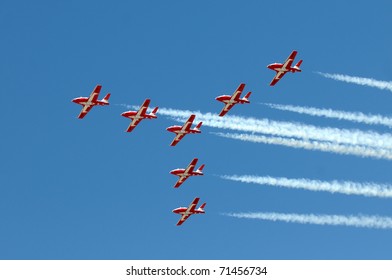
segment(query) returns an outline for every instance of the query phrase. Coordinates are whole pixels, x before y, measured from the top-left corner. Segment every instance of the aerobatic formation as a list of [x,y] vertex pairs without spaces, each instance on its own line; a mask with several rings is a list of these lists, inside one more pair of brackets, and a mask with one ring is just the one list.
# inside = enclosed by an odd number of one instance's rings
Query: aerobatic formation
[[[132,132],[137,125],[144,119],[157,119],[158,106],[152,109],[151,113],[147,113],[151,100],[147,98],[137,111],[128,111],[121,113],[121,116],[132,120],[125,132]],[[109,104],[110,92],[101,100],[97,100],[102,87],[101,85],[97,85],[89,97],[79,97],[72,100],[72,102],[82,105],[83,107],[77,118],[83,119],[95,105],[105,106]],[[236,104],[243,104],[250,103],[249,98],[251,94],[250,90],[242,99],[241,95],[245,87],[245,83],[241,83],[232,95],[220,95],[214,99],[223,103],[225,105],[218,115],[221,117],[225,116]],[[191,114],[187,120],[182,126],[176,125],[169,127],[165,130],[177,134],[169,146],[175,146],[188,134],[197,134],[201,133],[202,122],[200,122],[193,128],[191,128],[196,117],[196,114]],[[301,72],[300,67],[302,60],[292,67],[297,51],[293,51],[284,63],[276,63],[268,65],[268,68],[277,72],[270,85],[273,86],[288,72]],[[205,165],[203,164],[195,170],[199,158],[194,158],[185,169],[180,168],[170,171],[170,173],[179,177],[173,188],[178,188],[190,177],[204,175],[202,171]],[[173,213],[182,215],[176,226],[182,225],[192,214],[204,214],[206,203],[204,203],[198,208],[196,208],[200,198],[196,197],[188,207],[180,207],[172,210]]]

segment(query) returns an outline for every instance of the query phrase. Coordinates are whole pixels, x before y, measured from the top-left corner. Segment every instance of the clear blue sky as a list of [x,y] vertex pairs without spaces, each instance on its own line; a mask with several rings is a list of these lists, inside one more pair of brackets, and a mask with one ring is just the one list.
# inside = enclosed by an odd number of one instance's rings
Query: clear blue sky
[[[230,218],[220,214],[227,212],[266,212],[371,215],[392,216],[392,200],[278,188],[227,181],[213,175],[249,174],[265,176],[392,183],[391,161],[365,158],[224,139],[208,133],[224,131],[203,126],[203,134],[185,137],[176,147],[168,147],[174,136],[164,129],[176,122],[158,114],[158,120],[144,121],[130,134],[124,132],[130,122],[119,115],[126,109],[115,104],[141,104],[145,98],[151,98],[151,106],[219,113],[223,105],[214,99],[217,95],[231,94],[242,81],[252,93],[250,105],[236,106],[229,114],[251,117],[300,122],[312,125],[389,132],[387,128],[312,117],[274,110],[258,104],[263,102],[338,109],[391,116],[392,92],[325,79],[313,72],[318,71],[392,80],[391,2],[385,1],[116,1],[1,1],[0,6],[1,44],[0,81],[2,129],[0,187],[0,259],[392,259],[392,231],[338,226],[324,226]],[[82,120],[76,119],[81,107],[71,102],[74,97],[88,96],[96,84],[103,84],[102,94],[112,92],[111,106],[95,108]],[[299,51],[297,59],[303,59],[302,73],[288,74],[273,89],[268,85],[274,74],[266,65],[284,60],[294,48]],[[180,189],[172,189],[176,179],[168,171],[187,165],[194,156],[206,164],[204,176],[189,179]],[[193,216],[181,227],[175,226],[179,217],[170,210],[187,205],[196,196],[207,203],[205,215]]]

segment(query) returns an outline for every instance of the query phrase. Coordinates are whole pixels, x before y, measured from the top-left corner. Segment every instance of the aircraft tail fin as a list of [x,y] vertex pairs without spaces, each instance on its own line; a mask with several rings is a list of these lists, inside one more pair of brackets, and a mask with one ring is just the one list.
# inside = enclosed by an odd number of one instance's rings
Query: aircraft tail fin
[[151,113],[155,115],[157,112],[159,107],[155,107],[152,111]]
[[204,208],[206,205],[206,203],[204,203],[199,207],[198,211],[199,210],[204,212]]
[[247,102],[249,102],[249,100],[248,100],[252,92],[248,92],[244,97],[244,101]]
[[198,123],[198,125],[194,128],[197,130],[199,130],[202,124],[202,122]]
[[196,172],[200,172],[201,173],[205,165],[206,164],[202,164],[196,171]]
[[109,99],[111,95],[109,92],[102,100],[103,102],[108,103],[109,103]]
[[303,60],[301,60],[293,67],[296,71],[301,72],[300,65],[302,64]]

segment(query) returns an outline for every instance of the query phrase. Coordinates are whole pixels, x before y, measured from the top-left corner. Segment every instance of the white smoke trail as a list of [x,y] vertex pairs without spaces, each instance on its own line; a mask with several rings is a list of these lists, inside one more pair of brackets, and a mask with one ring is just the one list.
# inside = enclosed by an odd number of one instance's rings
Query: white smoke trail
[[371,157],[375,158],[382,159],[392,160],[392,151],[380,148],[375,148],[363,146],[357,146],[324,142],[315,141],[307,140],[302,140],[290,138],[274,137],[269,137],[261,135],[244,134],[226,133],[211,133],[218,136],[233,139],[258,143],[281,145],[290,147],[295,148],[301,148],[309,150],[315,150],[340,154],[347,155],[354,155],[364,157]]
[[376,132],[333,128],[328,127],[324,128],[298,123],[277,121],[273,121],[268,119],[263,119],[247,118],[235,116],[230,116],[220,117],[216,114],[208,113],[202,113],[198,111],[181,110],[166,108],[160,108],[158,114],[174,118],[178,121],[183,122],[192,114],[196,114],[197,121],[203,121],[203,125],[218,128],[236,130],[256,133],[260,133],[288,137],[292,137],[308,139],[353,145],[357,145],[388,149],[392,149],[392,134],[380,134]]
[[271,212],[254,212],[252,213],[225,213],[222,215],[239,218],[254,219],[266,220],[273,221],[280,221],[292,223],[309,224],[323,225],[346,226],[361,227],[379,229],[392,229],[392,218],[387,217],[375,216],[367,216],[363,215],[357,216],[329,215],[307,214],[300,214],[288,213],[290,214]]
[[392,186],[390,185],[371,183],[360,183],[348,181],[333,181],[329,182],[317,180],[312,180],[303,178],[299,179],[291,179],[283,177],[257,176],[244,175],[244,176],[233,175],[231,176],[225,175],[220,178],[247,183],[253,183],[263,185],[277,186],[289,188],[310,190],[313,191],[325,191],[333,193],[340,193],[348,195],[362,195],[367,197],[371,197],[392,198]]
[[370,78],[351,76],[339,74],[334,74],[319,72],[315,72],[322,76],[328,78],[349,83],[355,83],[353,84],[363,85],[371,87],[379,88],[379,89],[392,91],[392,82],[390,81],[381,81]]
[[379,134],[375,132],[366,132],[358,130],[353,130],[333,128],[322,128],[310,125],[290,122],[274,121],[267,119],[262,119],[246,118],[235,116],[226,116],[223,118],[215,114],[163,108],[159,110],[159,114],[173,117],[182,122],[186,120],[191,113],[196,114],[197,121],[203,121],[203,125],[218,128],[236,130],[256,133],[260,133],[288,137],[292,137],[324,141],[328,141],[345,144],[368,146],[372,147],[392,149],[392,134]]
[[262,104],[274,109],[293,112],[301,114],[305,114],[313,116],[319,116],[329,118],[333,118],[341,120],[345,120],[373,125],[384,125],[392,128],[392,118],[386,117],[379,115],[375,115],[365,114],[361,112],[350,112],[328,109],[324,109],[312,107],[305,107],[289,105],[274,104],[268,103],[262,103]]

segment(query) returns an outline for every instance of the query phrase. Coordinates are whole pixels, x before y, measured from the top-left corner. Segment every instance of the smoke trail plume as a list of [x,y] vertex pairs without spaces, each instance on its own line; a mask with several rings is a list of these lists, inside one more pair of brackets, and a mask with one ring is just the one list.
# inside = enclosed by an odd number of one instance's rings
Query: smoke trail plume
[[388,81],[381,81],[370,78],[359,77],[355,76],[351,76],[340,74],[334,74],[319,72],[315,72],[318,74],[324,77],[332,79],[339,81],[361,85],[378,88],[383,90],[387,90],[392,91],[392,82]]
[[312,107],[305,107],[289,105],[274,104],[266,103],[262,104],[271,108],[284,111],[288,111],[297,113],[301,114],[305,114],[313,116],[317,116],[342,120],[344,120],[361,123],[373,125],[382,125],[392,127],[392,118],[386,117],[379,115],[375,115],[365,114],[361,112],[349,112],[329,109],[325,109]]
[[358,130],[353,130],[333,128],[328,127],[324,128],[298,123],[277,121],[273,121],[268,119],[262,119],[246,118],[235,116],[227,116],[223,118],[211,113],[205,113],[171,109],[161,108],[160,114],[175,118],[179,121],[185,121],[191,113],[196,114],[197,121],[203,121],[203,125],[218,128],[236,130],[256,133],[260,133],[288,137],[294,137],[299,138],[333,142],[345,144],[366,146],[384,148],[392,148],[392,134],[380,134],[370,131],[366,132]]
[[392,134],[381,134],[370,131],[365,132],[360,130],[353,130],[333,128],[328,127],[324,128],[298,123],[290,122],[274,121],[267,119],[243,118],[245,117],[231,116],[220,117],[216,114],[208,113],[202,113],[198,111],[194,111],[160,108],[159,114],[171,117],[180,122],[184,121],[192,114],[196,114],[197,121],[203,121],[203,125],[216,128],[227,129],[280,136],[287,137],[293,137],[308,140],[329,141],[335,143],[341,144],[365,146],[387,149],[392,149]]
[[220,178],[247,183],[253,183],[262,185],[266,185],[298,189],[303,189],[313,191],[326,191],[332,193],[339,193],[349,195],[361,195],[371,197],[392,198],[392,185],[387,185],[372,183],[360,183],[348,181],[333,181],[329,182],[317,180],[312,180],[303,178],[299,179],[291,179],[283,177],[257,176],[244,175],[244,176],[233,175],[231,176],[225,175]]
[[239,218],[254,219],[266,220],[271,221],[281,221],[291,223],[325,225],[344,226],[361,227],[379,229],[392,229],[392,218],[387,217],[375,216],[366,216],[362,215],[358,216],[328,215],[310,214],[300,214],[288,213],[290,214],[271,212],[254,212],[252,213],[228,213],[222,214],[227,216]]
[[363,146],[355,146],[351,145],[339,144],[328,142],[313,141],[309,140],[302,140],[290,138],[276,137],[269,137],[261,135],[246,134],[224,133],[211,133],[219,136],[232,139],[257,143],[272,144],[277,145],[281,145],[294,148],[300,148],[310,150],[315,150],[340,154],[347,155],[354,155],[362,157],[371,157],[375,158],[382,159],[392,160],[392,151],[380,148],[375,148]]

